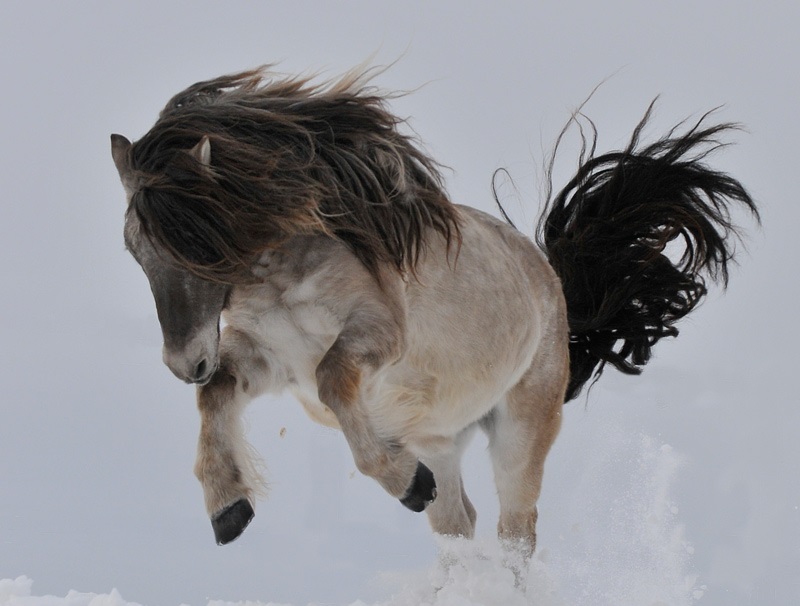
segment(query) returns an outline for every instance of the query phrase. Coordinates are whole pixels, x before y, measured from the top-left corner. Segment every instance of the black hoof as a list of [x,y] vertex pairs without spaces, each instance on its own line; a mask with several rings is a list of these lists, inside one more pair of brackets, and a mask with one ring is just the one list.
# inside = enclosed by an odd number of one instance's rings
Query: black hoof
[[211,520],[212,527],[214,531],[216,541],[218,545],[224,545],[229,543],[239,537],[254,517],[254,510],[248,500],[244,499],[240,499],[222,510],[214,516]]
[[415,512],[423,512],[435,499],[437,494],[435,482],[432,471],[419,461],[413,481],[406,494],[400,501],[407,508]]

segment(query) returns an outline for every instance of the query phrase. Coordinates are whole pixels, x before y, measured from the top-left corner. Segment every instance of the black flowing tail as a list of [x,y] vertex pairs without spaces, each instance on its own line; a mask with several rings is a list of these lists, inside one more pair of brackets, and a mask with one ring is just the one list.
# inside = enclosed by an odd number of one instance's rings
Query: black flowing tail
[[[675,128],[657,142],[641,148],[638,141],[653,109],[651,104],[625,150],[594,157],[595,136],[585,147],[580,169],[563,190],[550,200],[539,224],[537,239],[562,282],[568,310],[571,364],[567,400],[575,398],[592,375],[598,377],[607,363],[627,374],[638,374],[651,357],[652,348],[662,337],[678,335],[675,323],[694,309],[706,293],[705,276],[726,285],[736,231],[729,212],[733,203],[740,203],[759,218],[753,199],[739,182],[728,175],[709,168],[704,162],[709,153],[722,145],[717,136],[737,127],[731,124],[705,125],[708,113],[683,135],[675,135]],[[669,244],[674,241],[682,247],[676,252]]]

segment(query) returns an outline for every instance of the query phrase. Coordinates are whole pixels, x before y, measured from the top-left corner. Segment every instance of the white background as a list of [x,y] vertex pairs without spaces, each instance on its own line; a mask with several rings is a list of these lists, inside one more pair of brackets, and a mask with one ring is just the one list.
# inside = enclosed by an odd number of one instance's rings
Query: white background
[[[308,421],[291,398],[258,400],[250,411],[250,437],[267,461],[271,494],[240,541],[217,548],[192,471],[197,425],[193,389],[177,381],[161,363],[159,329],[146,280],[122,244],[124,198],[109,152],[109,134],[116,131],[134,139],[145,133],[170,95],[198,80],[278,60],[284,72],[318,71],[334,76],[374,54],[376,64],[402,59],[376,82],[386,89],[419,90],[392,103],[445,166],[453,201],[491,210],[490,181],[495,168],[508,167],[518,189],[503,188],[503,201],[519,226],[531,233],[541,197],[537,169],[569,113],[599,82],[609,78],[586,108],[600,130],[600,149],[620,147],[654,95],[662,95],[650,135],[659,134],[683,118],[723,104],[718,119],[742,122],[747,128],[713,162],[746,183],[762,207],[763,229],[741,215],[748,237],[726,295],[716,290],[638,379],[607,374],[587,399],[568,405],[565,426],[548,463],[540,512],[540,554],[570,562],[556,576],[575,593],[614,591],[614,579],[631,571],[625,546],[634,535],[619,528],[619,516],[635,515],[637,477],[649,481],[635,455],[641,441],[668,444],[682,463],[666,497],[674,507],[676,529],[694,546],[685,568],[704,589],[703,605],[800,603],[800,418],[796,385],[798,359],[796,235],[800,216],[797,194],[800,86],[796,32],[800,11],[793,3],[667,2],[226,2],[5,2],[0,5],[0,313],[0,578],[30,575],[38,593],[119,589],[126,598],[149,604],[203,603],[206,598],[336,604],[387,597],[386,572],[424,569],[436,560],[425,517],[413,515],[356,472],[342,436]],[[479,510],[479,535],[491,536],[498,511],[481,437],[467,455],[466,485]],[[555,177],[559,187],[573,167],[569,144]],[[588,599],[588,603],[625,604],[621,595]]]

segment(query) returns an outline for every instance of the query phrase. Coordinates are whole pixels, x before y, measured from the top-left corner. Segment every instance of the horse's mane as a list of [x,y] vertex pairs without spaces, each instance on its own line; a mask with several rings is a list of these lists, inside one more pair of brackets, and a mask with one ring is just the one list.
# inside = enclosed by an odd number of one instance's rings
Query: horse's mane
[[[163,247],[178,264],[207,279],[226,282],[251,281],[250,268],[260,253],[297,234],[326,234],[345,243],[375,276],[384,264],[413,272],[432,230],[444,236],[448,249],[461,241],[457,212],[446,195],[438,165],[418,145],[414,138],[397,130],[402,121],[386,109],[387,96],[368,84],[375,70],[356,69],[335,80],[314,82],[313,78],[285,77],[262,68],[194,84],[176,95],[167,104],[153,128],[131,147],[129,161],[132,170],[134,190],[128,212],[136,213],[146,235]],[[207,136],[210,143],[210,164],[205,166],[192,151]]]

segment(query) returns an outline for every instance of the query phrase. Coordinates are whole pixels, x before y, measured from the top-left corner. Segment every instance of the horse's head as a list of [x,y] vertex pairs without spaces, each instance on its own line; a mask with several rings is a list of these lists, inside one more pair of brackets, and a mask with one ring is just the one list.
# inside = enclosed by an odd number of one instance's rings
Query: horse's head
[[[140,215],[132,207],[132,198],[140,193],[141,183],[131,166],[130,151],[132,144],[124,137],[112,134],[112,154],[128,198],[124,232],[126,247],[145,272],[151,287],[163,336],[163,361],[176,376],[187,383],[205,384],[219,367],[219,330],[220,316],[230,290],[230,285],[201,278],[188,269],[180,266],[145,226]],[[201,162],[207,161],[209,151],[208,140],[204,139],[191,153]],[[181,200],[173,200],[176,205]]]

